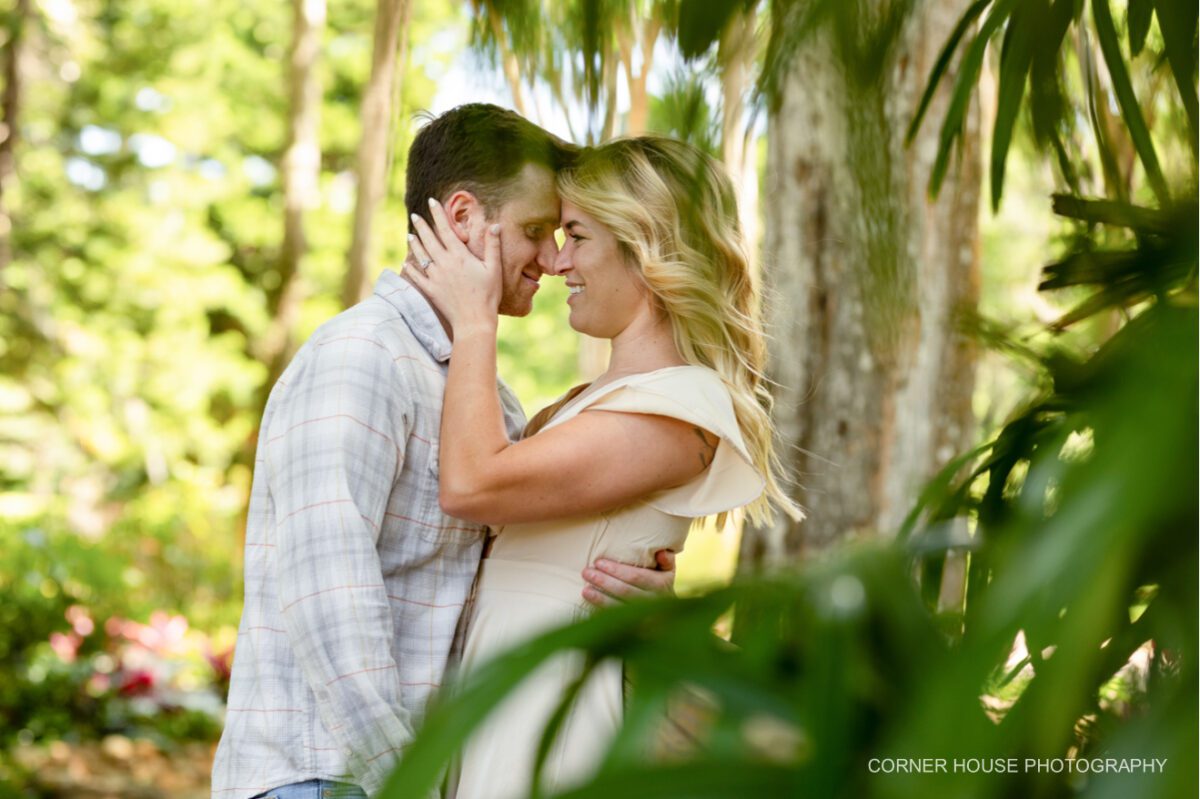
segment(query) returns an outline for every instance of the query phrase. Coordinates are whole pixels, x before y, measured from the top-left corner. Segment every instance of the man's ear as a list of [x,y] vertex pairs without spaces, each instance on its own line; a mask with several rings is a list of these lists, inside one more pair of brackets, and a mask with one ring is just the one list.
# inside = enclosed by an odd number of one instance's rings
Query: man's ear
[[473,226],[481,224],[485,221],[484,216],[484,210],[482,204],[474,194],[466,190],[461,189],[454,192],[443,205],[450,222],[453,231],[463,243],[467,243],[470,239]]

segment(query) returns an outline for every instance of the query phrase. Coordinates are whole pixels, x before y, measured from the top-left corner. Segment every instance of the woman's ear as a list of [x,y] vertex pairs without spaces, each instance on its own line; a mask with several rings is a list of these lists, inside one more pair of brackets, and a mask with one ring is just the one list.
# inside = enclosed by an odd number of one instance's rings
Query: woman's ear
[[467,243],[470,239],[475,226],[485,222],[482,204],[474,194],[466,190],[461,189],[453,193],[443,205],[453,231],[463,243]]

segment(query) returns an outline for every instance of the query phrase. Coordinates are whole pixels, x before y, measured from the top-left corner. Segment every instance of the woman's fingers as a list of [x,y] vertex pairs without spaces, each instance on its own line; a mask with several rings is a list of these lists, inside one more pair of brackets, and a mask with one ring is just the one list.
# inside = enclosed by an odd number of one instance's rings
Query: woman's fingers
[[420,243],[424,247],[428,258],[435,262],[444,259],[446,251],[440,239],[424,218],[416,214],[412,214],[411,219]]
[[436,232],[440,241],[447,251],[461,253],[467,250],[466,246],[453,230],[449,219],[443,206],[435,198],[428,198],[429,205]]
[[428,268],[432,261],[426,249],[421,242],[418,236],[410,233],[408,237],[410,251],[419,268],[423,272]]
[[[484,237],[482,259],[473,254],[464,242],[456,236],[444,208],[434,200],[430,200],[430,214],[433,219],[433,227],[423,218],[413,213],[412,220],[415,236],[410,235],[410,250],[418,266],[419,278],[413,282],[422,288],[439,287],[438,294],[466,297],[473,292],[481,292],[480,301],[489,302],[493,312],[500,293],[501,257],[500,225],[496,224],[489,226]],[[432,266],[434,271],[425,271]]]
[[434,288],[431,280],[428,274],[422,269],[418,263],[414,266],[406,264],[403,272],[410,282],[419,289],[427,296],[432,296],[434,292]]
[[500,224],[494,224],[489,226],[485,240],[485,246],[484,261],[487,268],[492,275],[500,275],[500,270],[501,257]]

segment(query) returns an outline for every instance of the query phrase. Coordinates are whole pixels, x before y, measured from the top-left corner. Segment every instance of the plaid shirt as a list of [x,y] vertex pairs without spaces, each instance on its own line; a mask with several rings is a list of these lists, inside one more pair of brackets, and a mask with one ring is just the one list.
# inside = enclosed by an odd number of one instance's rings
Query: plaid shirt
[[[445,516],[438,503],[438,434],[450,342],[425,298],[390,270],[379,279],[372,297],[324,324],[301,349],[273,389],[262,420],[246,533],[244,611],[240,624],[225,725],[213,769],[213,799],[244,799],[279,786],[321,777],[359,784],[369,795],[377,792],[406,744],[447,667],[459,618],[479,564],[485,529]],[[518,438],[524,419],[514,395],[499,385],[510,435]]]

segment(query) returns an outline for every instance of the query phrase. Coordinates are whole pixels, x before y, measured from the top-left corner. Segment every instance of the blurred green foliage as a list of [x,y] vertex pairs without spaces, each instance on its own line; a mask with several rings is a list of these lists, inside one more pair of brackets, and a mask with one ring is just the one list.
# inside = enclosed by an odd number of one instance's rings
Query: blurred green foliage
[[[77,740],[115,732],[144,734],[166,740],[214,738],[219,728],[223,679],[227,674],[229,641],[214,650],[215,641],[189,628],[186,619],[152,610],[171,602],[160,593],[168,584],[162,581],[157,592],[131,592],[132,566],[105,547],[69,533],[5,526],[2,531],[7,568],[0,574],[0,662],[4,663],[4,678],[0,683],[0,746],[50,739]],[[148,626],[127,619],[128,613],[150,619]]]

